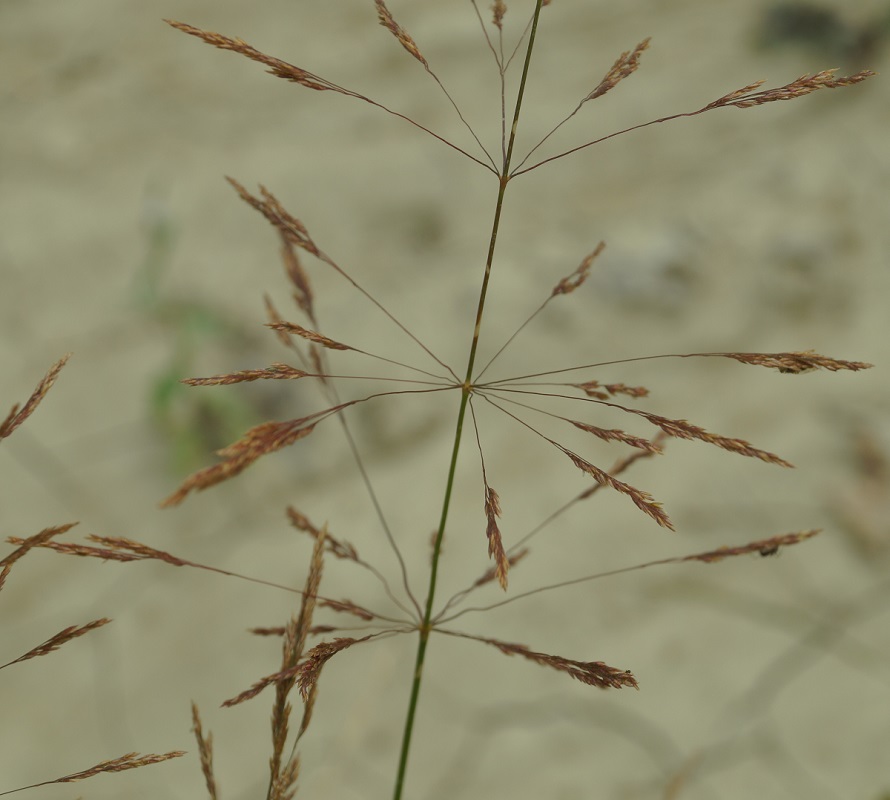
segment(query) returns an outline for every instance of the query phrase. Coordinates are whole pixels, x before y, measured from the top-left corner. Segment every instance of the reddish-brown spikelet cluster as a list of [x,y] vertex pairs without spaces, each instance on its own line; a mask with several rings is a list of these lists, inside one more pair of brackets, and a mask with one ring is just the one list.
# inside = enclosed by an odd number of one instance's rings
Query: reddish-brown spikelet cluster
[[0,440],[6,438],[28,418],[36,409],[54,383],[59,373],[70,357],[69,353],[57,361],[48,371],[21,409],[17,404],[13,406],[10,412],[0,425]]
[[55,784],[78,782],[105,773],[116,773],[164,762],[174,758],[185,756],[186,751],[172,751],[164,754],[154,754],[140,755],[134,752],[126,754],[117,758],[101,762],[87,769],[58,778],[24,787],[12,791],[20,791]]
[[609,91],[621,81],[629,76],[638,69],[641,55],[648,47],[651,39],[647,37],[642,41],[631,51],[626,51],[621,54],[596,88],[587,95],[582,102],[586,102],[600,97]]
[[320,77],[289,63],[260,52],[241,39],[228,37],[218,33],[203,30],[188,24],[168,19],[164,22],[185,33],[196,37],[217,48],[238,53],[250,59],[268,66],[270,74],[298,84],[310,89],[321,91],[332,91],[343,94],[351,95],[352,93]]
[[551,296],[570,294],[581,286],[587,280],[591,266],[605,248],[605,242],[601,241],[593,251],[587,255],[576,270],[568,276],[560,280],[552,291]]
[[[324,543],[326,551],[338,558],[355,562],[361,562],[356,548],[351,543],[340,540],[330,534],[325,527],[324,534]],[[322,530],[312,523],[307,517],[292,506],[288,506],[286,510],[289,520],[296,529],[307,533],[317,541],[322,534]]]
[[199,470],[186,479],[177,490],[161,503],[161,507],[170,507],[181,503],[190,492],[204,490],[240,473],[262,456],[288,446],[310,434],[314,429],[316,423],[307,423],[308,417],[284,422],[269,422],[258,425],[248,430],[242,438],[218,452],[225,460],[219,463]]
[[268,327],[274,330],[297,335],[300,337],[329,349],[340,350],[353,350],[354,348],[331,339],[317,332],[305,328],[297,324],[283,321],[267,324]]
[[740,546],[722,547],[715,550],[696,554],[682,558],[681,561],[698,561],[704,563],[713,563],[727,558],[751,553],[770,554],[777,552],[779,548],[796,544],[816,536],[821,530],[814,529],[805,531],[778,535],[766,539],[750,542]]
[[[498,564],[493,565],[475,581],[472,588],[478,588],[491,582],[498,578],[500,569]],[[518,563],[528,555],[530,551],[526,548],[521,548],[515,554],[507,556],[508,568],[511,569]]]
[[0,669],[37,657],[45,655],[56,650],[64,644],[87,633],[111,622],[109,618],[101,618],[80,626],[69,626],[53,636],[45,642],[12,661],[0,666]]
[[12,544],[18,545],[17,549],[5,556],[0,562],[0,588],[1,590],[10,572],[13,564],[20,559],[32,548],[45,546],[49,543],[51,538],[59,535],[71,529],[77,523],[70,523],[65,525],[49,527],[28,538],[8,537],[7,541]]
[[488,550],[489,556],[495,560],[495,574],[502,589],[507,590],[507,575],[510,564],[505,552],[497,519],[501,514],[499,497],[496,491],[486,484],[485,489],[485,511],[487,519],[486,533],[489,545]]
[[274,196],[264,186],[260,186],[261,199],[251,194],[239,183],[231,177],[227,177],[227,181],[235,188],[241,198],[252,207],[258,211],[277,229],[287,242],[313,255],[318,256],[320,252],[302,222],[288,213]]
[[297,682],[299,690],[304,699],[307,700],[316,687],[321,670],[328,660],[338,653],[359,642],[367,641],[372,636],[367,636],[359,639],[345,637],[341,638],[336,638],[329,642],[323,642],[311,649],[300,667]]
[[[65,542],[43,541],[31,546],[38,546],[63,554],[76,556],[97,558],[110,561],[127,562],[146,560],[159,560],[173,566],[195,566],[191,563],[164,551],[158,550],[144,544],[119,537],[106,537],[91,534],[85,538],[102,546],[98,547]],[[31,540],[24,540],[17,537],[8,537],[9,542],[15,544],[26,543]]]
[[319,605],[323,607],[329,608],[337,612],[348,613],[366,621],[370,621],[376,618],[374,614],[347,599],[341,600],[326,599],[326,600],[319,601]]
[[854,372],[871,368],[873,365],[865,362],[849,361],[827,357],[811,351],[766,354],[762,353],[723,353],[717,354],[745,364],[773,368],[785,374],[797,374],[819,369],[823,369],[833,372],[845,370]]
[[493,23],[498,29],[502,29],[503,19],[506,13],[507,9],[506,3],[502,0],[495,0],[491,8],[493,15]]
[[191,386],[206,386],[225,385],[262,380],[290,380],[302,378],[308,375],[305,371],[295,368],[283,363],[277,362],[266,368],[241,371],[202,378],[193,378],[183,379],[181,383]]
[[578,468],[596,480],[598,484],[609,487],[629,497],[638,508],[663,527],[674,530],[673,525],[659,502],[655,501],[650,494],[619,480],[605,471],[562,446],[557,444],[558,448],[569,457]]
[[198,708],[193,701],[191,707],[193,725],[192,729],[198,744],[201,768],[210,800],[218,800],[218,793],[213,770],[213,755],[212,746],[213,738],[210,732],[204,735]]
[[702,428],[682,419],[672,419],[639,410],[630,409],[630,411],[643,417],[669,435],[677,438],[702,441],[732,452],[789,468],[794,465],[775,454],[754,447],[744,440],[726,437],[710,433]]
[[375,0],[380,24],[388,29],[410,55],[423,64],[426,69],[429,70],[429,65],[412,38],[394,19],[391,13],[386,6],[383,0]]
[[297,253],[296,249],[286,237],[279,232],[282,240],[281,254],[286,273],[293,287],[292,297],[300,310],[304,312],[309,319],[314,319],[314,297],[310,282]]
[[857,84],[877,74],[870,70],[864,70],[850,76],[834,77],[837,69],[831,69],[812,74],[806,74],[784,86],[772,89],[757,91],[764,81],[757,81],[727,94],[704,107],[701,111],[724,107],[748,108],[771,102],[789,100],[804,96],[820,89],[840,88]]
[[518,655],[536,663],[568,674],[573,678],[585,684],[605,689],[612,688],[617,689],[629,687],[639,689],[637,682],[631,671],[618,669],[601,662],[583,662],[534,651],[523,645],[505,642],[494,639],[481,637],[472,637],[491,645],[508,655]]
[[594,379],[585,383],[570,385],[581,390],[590,398],[605,400],[618,394],[638,398],[645,397],[649,395],[648,389],[641,386],[628,386],[622,383],[602,384]]
[[617,441],[628,445],[651,453],[658,454],[663,452],[662,448],[648,439],[629,434],[619,429],[604,429],[591,424],[573,420],[569,420],[574,426],[599,438],[605,441]]

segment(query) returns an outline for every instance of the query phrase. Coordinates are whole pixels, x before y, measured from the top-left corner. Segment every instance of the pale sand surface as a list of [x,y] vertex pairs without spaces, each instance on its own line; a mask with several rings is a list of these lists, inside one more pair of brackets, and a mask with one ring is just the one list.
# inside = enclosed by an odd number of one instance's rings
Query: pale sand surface
[[[604,693],[477,643],[441,637],[431,643],[407,792],[409,798],[878,798],[890,789],[890,637],[888,633],[888,380],[888,89],[881,76],[864,86],[742,112],[731,109],[640,131],[533,172],[510,188],[484,332],[489,355],[601,238],[609,244],[585,288],[553,305],[499,361],[500,376],[666,352],[814,350],[878,365],[870,372],[788,376],[715,360],[642,362],[578,375],[647,386],[653,394],[641,407],[751,441],[799,465],[791,472],[693,443],[673,442],[663,459],[639,465],[627,478],[665,502],[678,533],[663,532],[623,498],[602,493],[534,540],[533,554],[511,577],[511,592],[614,568],[806,528],[824,527],[821,537],[774,558],[660,568],[574,587],[459,620],[454,627],[581,660],[601,660],[634,671],[642,690]],[[51,524],[81,520],[69,539],[92,533],[126,536],[204,563],[294,585],[302,583],[311,546],[285,524],[288,502],[354,544],[398,586],[398,572],[336,424],[325,423],[307,440],[171,511],[156,506],[175,486],[167,440],[151,423],[151,397],[182,336],[184,304],[199,303],[238,330],[197,348],[183,376],[262,366],[288,356],[263,325],[262,293],[295,320],[269,226],[233,194],[221,176],[268,186],[326,250],[458,372],[463,370],[496,190],[492,176],[405,124],[348,98],[316,93],[265,76],[259,66],[174,32],[159,21],[167,16],[226,33],[379,100],[470,148],[473,143],[434,84],[381,27],[365,0],[240,3],[4,0],[0,5],[0,411],[26,397],[55,358],[75,353],[43,407],[0,450],[0,523],[3,535],[29,535]],[[294,603],[288,594],[241,581],[157,564],[105,564],[36,553],[16,565],[0,597],[0,662],[13,658],[66,626],[109,615],[115,623],[48,656],[0,673],[0,790],[58,776],[131,751],[190,750],[188,759],[77,785],[38,789],[33,798],[184,798],[204,795],[187,705],[196,700],[215,738],[218,779],[227,800],[265,795],[271,693],[232,711],[218,705],[276,667],[278,644],[245,633],[250,626],[282,624]],[[594,86],[621,51],[652,35],[640,71],[562,128],[547,154],[665,114],[691,110],[761,77],[772,87],[824,67],[884,66],[837,63],[836,54],[753,48],[758,6],[724,0],[560,2],[543,19],[518,149],[528,148]],[[413,640],[405,637],[360,646],[331,660],[304,744],[300,798],[388,798],[413,661]],[[452,395],[368,405],[350,419],[411,572],[424,573],[430,532],[437,524],[456,400]],[[469,2],[393,2],[391,6],[488,144],[499,136],[497,78]],[[488,478],[501,496],[507,545],[587,484],[566,459],[479,404]],[[422,354],[345,282],[310,261],[322,330],[335,339],[423,366]],[[462,588],[487,567],[478,454],[466,436],[439,597]],[[317,393],[288,386],[192,390],[240,397],[267,417],[297,417],[320,407]],[[393,608],[374,579],[331,559],[323,592],[390,612]],[[133,298],[145,262],[163,265],[164,314],[149,314]],[[581,439],[539,417],[537,423],[605,467],[621,450]],[[649,435],[651,429],[612,412],[590,411],[585,420]],[[334,354],[338,369],[381,375],[380,364]],[[860,0],[847,16],[864,21],[883,4]],[[165,225],[174,233],[168,252],[153,250]]]

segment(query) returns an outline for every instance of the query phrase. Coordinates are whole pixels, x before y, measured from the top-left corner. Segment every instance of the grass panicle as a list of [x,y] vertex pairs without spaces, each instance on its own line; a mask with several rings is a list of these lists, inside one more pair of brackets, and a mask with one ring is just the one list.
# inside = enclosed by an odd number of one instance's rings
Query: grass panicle
[[[464,363],[449,364],[401,320],[398,309],[382,302],[318,244],[303,223],[265,185],[252,192],[233,178],[226,178],[239,197],[273,227],[291,299],[301,322],[288,321],[269,296],[264,296],[268,328],[298,367],[278,360],[265,367],[182,379],[190,387],[217,387],[268,380],[308,380],[316,385],[322,398],[320,409],[298,418],[260,423],[217,452],[220,460],[189,475],[161,504],[166,508],[238,476],[260,458],[301,443],[325,420],[337,419],[401,577],[401,587],[391,585],[380,568],[361,558],[357,548],[292,506],[286,508],[289,524],[312,539],[312,552],[302,590],[197,562],[124,538],[91,535],[81,544],[55,540],[71,526],[47,529],[32,537],[8,539],[17,549],[1,561],[0,587],[13,563],[34,548],[119,562],[149,561],[216,572],[299,595],[299,608],[283,624],[254,627],[251,634],[281,637],[281,656],[274,669],[222,704],[228,707],[252,700],[268,688],[274,688],[267,800],[294,798],[302,767],[296,750],[312,719],[322,670],[333,657],[367,643],[405,634],[416,639],[414,665],[405,665],[408,699],[394,779],[393,800],[403,799],[431,634],[472,640],[602,690],[640,689],[633,672],[596,660],[573,659],[451,627],[460,617],[606,578],[666,565],[710,564],[741,556],[769,556],[814,537],[818,530],[802,530],[571,577],[472,606],[469,601],[497,583],[502,592],[508,591],[508,572],[521,563],[525,578],[531,561],[528,543],[545,531],[555,537],[556,520],[603,489],[618,493],[663,529],[675,528],[661,502],[624,478],[642,459],[670,458],[665,445],[671,438],[697,441],[768,464],[791,467],[789,460],[740,438],[714,433],[697,424],[638,407],[649,402],[649,389],[603,373],[631,363],[664,359],[723,358],[784,373],[861,371],[871,364],[828,357],[811,351],[768,353],[738,352],[667,353],[553,367],[561,352],[550,354],[541,369],[523,365],[524,374],[496,376],[498,359],[556,298],[577,294],[596,264],[608,257],[603,240],[588,250],[578,266],[559,281],[482,367],[480,353],[490,337],[482,335],[507,193],[521,176],[612,138],[651,126],[726,108],[744,109],[862,83],[874,74],[866,69],[845,77],[828,70],[812,73],[773,89],[763,89],[764,81],[752,82],[694,110],[646,121],[549,155],[542,148],[589,103],[598,100],[641,69],[650,38],[619,55],[574,107],[528,150],[518,153],[516,136],[523,123],[525,92],[533,67],[537,33],[549,0],[534,0],[529,14],[513,22],[518,4],[495,0],[485,16],[476,0],[470,0],[500,80],[500,141],[484,143],[417,43],[383,0],[372,0],[378,22],[435,83],[473,141],[465,150],[448,137],[369,97],[260,50],[242,40],[167,19],[169,25],[216,48],[233,52],[262,65],[273,75],[303,88],[358,100],[408,124],[465,157],[468,166],[492,173],[493,206],[487,248],[479,257],[480,288]],[[397,397],[421,403],[432,393],[449,392],[454,404],[453,435],[442,458],[447,468],[437,515],[428,571],[418,575],[408,568],[386,506],[377,493],[349,425],[352,408]],[[486,417],[500,414],[521,439],[546,447],[583,474],[590,483],[538,523],[521,531],[501,530],[502,507],[509,507],[511,492],[490,476],[484,448]],[[315,266],[332,271],[369,305],[368,325],[382,324],[415,354],[417,365],[360,349],[319,332],[336,330],[322,323],[310,274]],[[457,475],[465,467],[460,445],[471,429],[478,454],[482,512],[478,517],[479,562],[471,566],[464,588],[443,599],[437,595],[440,562],[447,536],[460,535],[449,527],[449,517],[458,500]],[[319,594],[325,555],[374,575],[398,610],[385,614],[365,603]],[[10,434],[34,411],[66,361],[56,363],[22,408],[15,407],[0,426],[0,439]],[[204,733],[197,707],[192,704],[192,724],[208,795],[217,798],[211,735]],[[128,755],[49,783],[68,782],[104,772],[119,771],[180,756],[178,751],[161,756]],[[109,621],[103,618],[58,634],[9,664],[47,653]],[[607,469],[580,451],[595,440],[626,450]],[[332,368],[343,350],[370,361],[378,371],[360,375]],[[616,427],[616,417],[657,429],[651,437]],[[372,386],[344,400],[342,386]],[[292,730],[295,697],[302,703],[301,722]],[[332,613],[333,623],[315,621],[321,611]],[[563,433],[547,432],[536,423],[542,420]],[[489,561],[481,553],[483,531]]]
[[[578,661],[535,651],[525,646],[444,629],[440,626],[470,609],[455,611],[471,594],[495,580],[506,591],[508,570],[529,554],[524,543],[554,522],[565,510],[605,487],[628,497],[636,507],[664,528],[674,528],[662,505],[648,493],[616,477],[641,458],[662,455],[666,437],[694,440],[771,464],[790,467],[790,462],[741,438],[715,434],[694,423],[616,402],[616,396],[638,401],[648,397],[648,389],[598,377],[570,384],[542,381],[571,372],[654,358],[724,357],[793,374],[814,369],[857,371],[869,365],[807,353],[698,353],[604,362],[484,381],[482,376],[554,297],[572,294],[583,285],[605,246],[601,241],[568,276],[562,279],[481,370],[475,364],[505,192],[511,181],[556,159],[567,157],[606,139],[651,125],[729,107],[744,108],[801,97],[819,89],[851,87],[872,75],[867,70],[842,78],[830,70],[807,75],[776,89],[761,89],[762,82],[751,83],[695,110],[653,120],[574,147],[530,164],[531,156],[587,104],[607,94],[639,69],[650,38],[620,54],[599,82],[530,151],[514,159],[514,144],[541,11],[548,3],[538,0],[512,51],[505,44],[507,2],[494,2],[487,25],[475,0],[473,6],[501,78],[501,165],[494,161],[412,37],[382,0],[373,0],[379,22],[441,88],[480,148],[478,156],[461,150],[473,163],[492,170],[500,182],[475,324],[464,379],[457,379],[460,369],[446,364],[316,244],[303,224],[263,186],[255,196],[229,178],[239,195],[273,225],[282,241],[282,257],[296,304],[312,327],[285,321],[267,298],[270,326],[288,347],[297,350],[293,335],[309,347],[300,357],[312,370],[285,370],[283,365],[188,381],[194,386],[283,377],[317,377],[331,399],[336,376],[326,369],[323,350],[358,350],[319,333],[310,280],[297,255],[298,249],[328,265],[345,278],[422,350],[443,373],[425,373],[440,383],[433,390],[454,392],[458,397],[458,411],[439,527],[434,536],[430,575],[424,604],[417,604],[403,570],[403,582],[411,600],[399,606],[410,615],[401,625],[356,638],[338,637],[316,644],[301,658],[293,644],[293,621],[283,632],[286,656],[280,669],[234,700],[247,699],[273,683],[279,691],[275,714],[281,717],[289,687],[296,683],[305,701],[313,696],[322,667],[338,653],[377,636],[414,631],[418,634],[418,648],[394,794],[396,800],[402,797],[420,686],[431,631],[472,638],[600,688],[638,687],[633,674],[596,661]],[[595,482],[507,548],[501,528],[502,498],[489,482],[477,407],[479,400],[553,446]],[[435,610],[436,581],[467,410],[470,414],[480,460],[486,537],[491,565],[482,575]],[[336,401],[325,410],[298,420],[259,426],[219,453],[225,460],[190,477],[164,504],[177,504],[192,490],[208,488],[240,473],[260,456],[299,442],[326,416],[342,417],[355,401]],[[241,41],[173,22],[182,31],[266,65],[273,74],[312,89],[332,91],[376,105],[397,116],[402,116],[370,99],[257,50]],[[610,472],[535,427],[525,415],[538,412],[600,440],[632,448],[636,452],[618,461]],[[733,556],[769,553],[811,537],[811,530],[638,565],[626,570],[692,561],[709,563]],[[543,406],[545,399],[581,403],[593,410],[635,416],[658,428],[660,434],[652,439],[594,421],[554,413]],[[332,539],[293,507],[288,512],[293,525],[314,537],[317,556],[324,548],[342,560],[362,564],[354,547]],[[522,46],[526,49],[511,124],[507,124],[505,73]],[[323,601],[321,606],[368,623],[381,620],[353,601]],[[614,573],[601,573],[515,595],[488,608],[535,594]],[[421,384],[390,393],[422,396],[427,390]],[[424,128],[427,133],[459,150],[442,135]],[[307,586],[304,601],[316,593]],[[281,740],[275,738],[275,753],[280,753]]]

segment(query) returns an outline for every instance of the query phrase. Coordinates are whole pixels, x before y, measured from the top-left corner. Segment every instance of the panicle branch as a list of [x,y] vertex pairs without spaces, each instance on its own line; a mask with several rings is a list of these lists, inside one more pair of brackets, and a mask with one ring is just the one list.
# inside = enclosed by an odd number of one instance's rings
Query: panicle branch
[[551,157],[542,160],[528,167],[523,167],[529,157],[543,142],[539,143],[511,173],[511,178],[538,168],[543,165],[618,136],[654,125],[683,118],[693,117],[714,109],[732,106],[739,108],[746,108],[776,101],[796,99],[822,88],[841,88],[857,84],[877,74],[870,70],[864,70],[849,76],[834,78],[836,70],[832,69],[801,77],[784,86],[773,89],[759,90],[764,81],[758,81],[729,93],[695,111],[679,113],[638,124],[615,132],[575,147]]

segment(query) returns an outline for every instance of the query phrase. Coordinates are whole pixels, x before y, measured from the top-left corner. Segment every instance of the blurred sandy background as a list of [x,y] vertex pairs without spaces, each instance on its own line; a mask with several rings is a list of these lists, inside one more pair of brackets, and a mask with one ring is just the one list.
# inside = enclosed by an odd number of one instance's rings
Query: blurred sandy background
[[[432,642],[406,796],[414,798],[882,798],[890,791],[890,638],[888,632],[888,324],[888,90],[881,76],[862,86],[746,111],[728,109],[630,134],[530,174],[510,188],[484,334],[491,352],[601,238],[609,244],[585,289],[553,306],[500,361],[501,376],[662,352],[804,350],[876,363],[871,372],[788,376],[715,361],[658,361],[582,374],[651,388],[645,408],[751,441],[800,465],[792,472],[682,441],[627,476],[664,502],[679,531],[667,535],[620,498],[602,493],[535,540],[532,557],[511,576],[511,592],[617,567],[806,528],[825,528],[818,539],[775,558],[651,570],[568,589],[462,619],[457,627],[581,660],[600,660],[635,671],[642,691],[604,694],[476,643],[437,637]],[[5,537],[79,519],[69,540],[92,532],[133,538],[197,561],[301,586],[311,547],[284,522],[288,502],[354,544],[398,584],[397,572],[336,424],[171,511],[157,510],[196,451],[177,426],[200,427],[212,442],[226,426],[301,415],[320,406],[310,386],[174,391],[173,378],[262,366],[288,357],[262,325],[264,291],[293,319],[274,234],[221,179],[268,185],[322,246],[440,355],[462,373],[496,190],[491,176],[408,126],[366,105],[273,80],[256,65],[173,31],[160,18],[171,17],[233,36],[383,102],[470,148],[472,143],[432,81],[377,23],[371,0],[242,3],[1,0],[0,5],[0,410],[26,398],[51,363],[70,350],[74,355],[37,415],[0,447],[0,526]],[[30,797],[179,798],[204,796],[187,704],[195,699],[215,737],[218,780],[227,799],[259,797],[267,779],[269,695],[230,711],[218,704],[277,667],[278,643],[249,637],[248,626],[282,624],[293,602],[280,591],[160,564],[104,564],[39,552],[17,564],[0,598],[1,662],[14,658],[65,626],[108,615],[115,623],[52,654],[0,674],[0,790],[62,775],[128,752],[192,751],[187,759],[73,786],[42,787]],[[773,87],[825,67],[881,69],[886,58],[831,48],[755,47],[766,6],[717,0],[559,1],[543,17],[518,149],[527,149],[594,87],[619,53],[653,36],[639,72],[565,126],[546,154],[658,116],[695,109],[760,77]],[[389,797],[414,653],[406,637],[357,647],[329,663],[303,754],[300,798]],[[380,496],[410,566],[422,572],[439,511],[456,397],[372,405],[351,418]],[[394,2],[390,5],[487,143],[498,145],[497,76],[469,2]],[[508,545],[586,484],[569,463],[483,408],[481,417],[489,478],[501,495]],[[422,365],[419,354],[346,283],[309,262],[326,335]],[[439,594],[443,600],[487,567],[478,458],[467,436]],[[347,564],[328,562],[323,591],[389,612],[384,592]],[[843,13],[852,29],[886,12],[883,2],[858,0]],[[583,453],[607,467],[620,451],[571,438]],[[512,3],[507,35],[515,36],[526,13]],[[223,407],[197,406],[212,393],[236,399]],[[590,414],[590,421],[611,428],[628,420]]]

